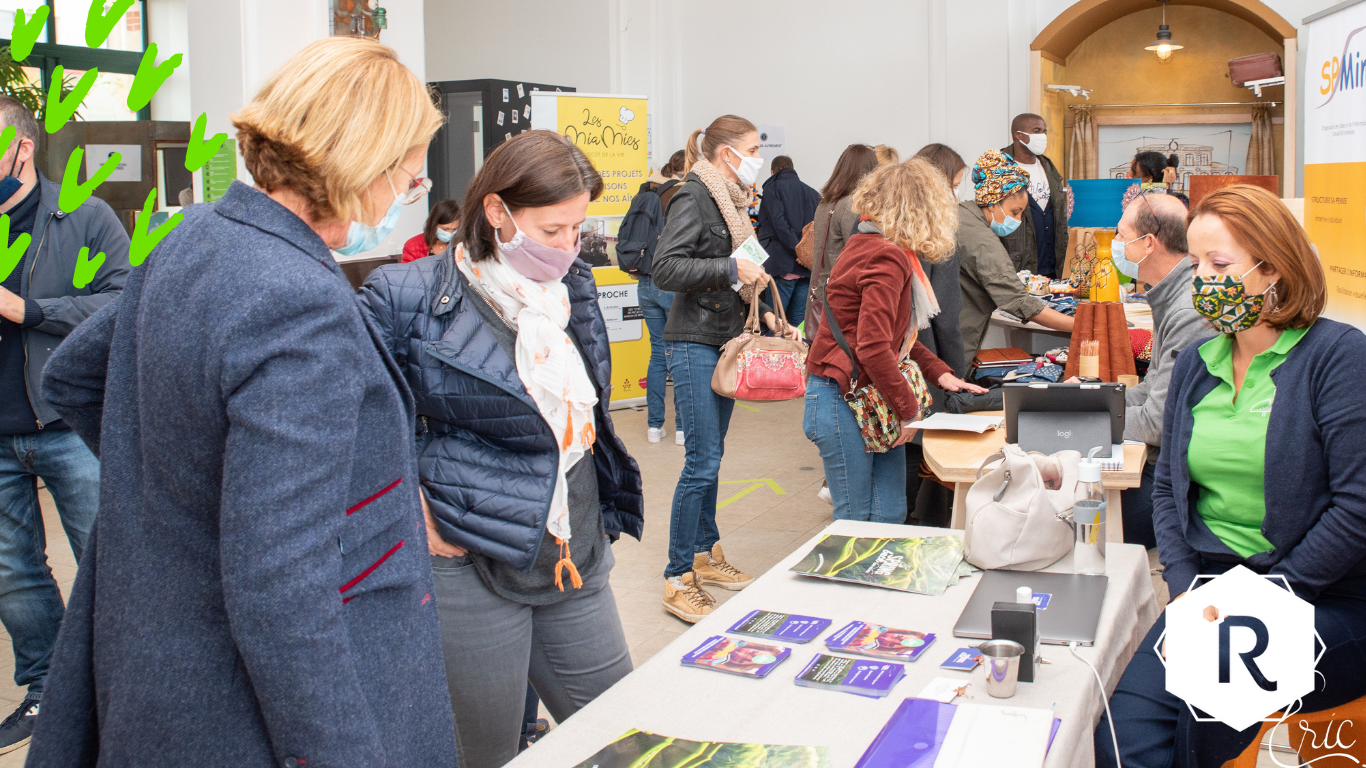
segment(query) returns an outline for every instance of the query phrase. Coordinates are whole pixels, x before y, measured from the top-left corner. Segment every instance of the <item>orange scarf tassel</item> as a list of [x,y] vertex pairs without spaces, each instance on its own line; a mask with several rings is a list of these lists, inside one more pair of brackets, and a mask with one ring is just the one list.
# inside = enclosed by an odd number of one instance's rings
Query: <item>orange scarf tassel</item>
[[571,561],[569,547],[567,541],[555,538],[560,550],[560,560],[556,563],[555,572],[555,583],[558,589],[563,593],[562,569],[568,569],[571,583],[574,589],[582,588],[583,581],[576,567]]

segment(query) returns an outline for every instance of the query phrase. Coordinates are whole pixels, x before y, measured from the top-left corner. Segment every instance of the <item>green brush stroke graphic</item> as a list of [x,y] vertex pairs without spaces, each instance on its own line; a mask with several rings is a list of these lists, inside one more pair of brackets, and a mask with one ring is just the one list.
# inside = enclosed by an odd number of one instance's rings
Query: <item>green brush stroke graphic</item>
[[201,113],[194,123],[190,140],[186,150],[186,157],[185,166],[188,171],[193,172],[198,170],[217,154],[227,138],[227,133],[218,133],[205,143],[204,139],[207,117],[206,113]]
[[84,149],[78,146],[70,155],[64,172],[59,199],[59,206],[61,210],[68,212],[74,211],[92,195],[95,189],[109,177],[121,162],[121,155],[113,152],[95,175],[83,184],[77,183]]
[[[31,241],[31,236],[25,233],[17,237],[12,245],[0,247],[0,283],[8,278],[23,258]],[[0,215],[0,245],[9,243],[9,236],[11,221],[8,214]]]
[[182,54],[177,53],[161,64],[156,66],[157,46],[154,42],[149,44],[140,64],[126,101],[128,107],[131,111],[136,112],[147,106],[161,86],[181,63],[183,58]]
[[25,12],[21,9],[16,10],[14,17],[14,24],[11,39],[11,56],[15,62],[22,62],[29,56],[38,38],[44,29],[50,10],[46,4],[34,10],[32,17],[26,21]]
[[98,253],[93,259],[89,259],[89,247],[82,247],[78,257],[73,280],[73,285],[79,289],[85,288],[94,278],[98,270],[103,264],[106,257],[104,253]]
[[117,0],[107,14],[104,11],[105,0],[92,0],[88,13],[85,31],[85,38],[88,48],[99,48],[108,38],[114,28],[133,4],[135,0]]
[[183,213],[177,212],[167,221],[149,233],[148,229],[152,215],[152,210],[158,190],[154,187],[147,197],[143,210],[137,220],[129,249],[129,263],[135,267],[142,263],[161,240],[179,225],[184,217]]
[[64,80],[64,67],[59,65],[54,68],[44,111],[44,123],[46,131],[50,134],[56,133],[69,121],[88,94],[95,83],[99,73],[98,67],[92,67],[82,75],[78,83],[65,100],[61,96],[61,91]]

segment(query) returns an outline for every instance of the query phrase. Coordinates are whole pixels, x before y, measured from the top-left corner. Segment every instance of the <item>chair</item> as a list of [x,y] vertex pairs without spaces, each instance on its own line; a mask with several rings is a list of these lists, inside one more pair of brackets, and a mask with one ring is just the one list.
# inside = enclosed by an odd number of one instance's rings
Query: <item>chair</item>
[[[1349,754],[1358,759],[1366,758],[1366,696],[1331,710],[1294,715],[1286,720],[1290,746],[1299,752],[1300,761],[1309,763],[1318,758],[1334,754]],[[1275,724],[1264,723],[1257,737],[1241,755],[1225,763],[1223,768],[1256,768],[1261,741]],[[1334,768],[1358,765],[1346,758],[1333,759],[1314,764],[1323,768]],[[1301,724],[1313,732],[1312,737],[1303,731]],[[1342,749],[1338,744],[1351,745]]]

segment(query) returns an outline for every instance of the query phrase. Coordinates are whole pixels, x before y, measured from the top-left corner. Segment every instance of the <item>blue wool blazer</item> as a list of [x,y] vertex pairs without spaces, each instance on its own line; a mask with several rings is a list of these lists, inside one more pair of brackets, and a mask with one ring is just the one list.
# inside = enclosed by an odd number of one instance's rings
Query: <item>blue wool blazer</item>
[[1182,350],[1174,367],[1165,405],[1162,450],[1155,469],[1154,524],[1163,575],[1173,598],[1188,589],[1196,575],[1220,573],[1239,563],[1259,573],[1283,574],[1295,594],[1311,602],[1335,583],[1366,578],[1366,403],[1360,391],[1366,376],[1366,335],[1350,326],[1320,317],[1271,374],[1277,388],[1267,426],[1264,487],[1266,511],[1261,530],[1274,549],[1243,559],[1218,539],[1195,510],[1199,487],[1190,481],[1187,453],[1194,424],[1193,408],[1220,383],[1199,355],[1200,341]]
[[94,765],[132,768],[197,765],[327,768],[335,766],[455,766],[453,727],[419,499],[411,396],[392,360],[364,319],[351,290],[321,239],[298,217],[256,190],[237,182],[217,204],[189,208],[185,219],[130,277],[124,294],[84,322],[58,349],[44,372],[44,396],[102,458],[100,507],[59,635],[28,761],[30,768]]

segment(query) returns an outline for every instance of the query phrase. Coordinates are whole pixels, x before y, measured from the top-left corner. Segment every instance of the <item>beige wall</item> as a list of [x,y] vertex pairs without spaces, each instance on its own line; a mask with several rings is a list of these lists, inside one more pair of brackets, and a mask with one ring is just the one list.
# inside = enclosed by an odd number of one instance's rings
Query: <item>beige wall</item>
[[[1227,76],[1229,58],[1271,51],[1283,56],[1283,47],[1247,22],[1215,10],[1175,4],[1167,9],[1167,20],[1175,40],[1187,47],[1174,53],[1169,63],[1160,64],[1155,54],[1142,48],[1155,38],[1162,11],[1156,8],[1125,16],[1096,31],[1074,50],[1063,67],[1044,60],[1044,82],[1073,84],[1092,89],[1090,104],[1106,104],[1210,102],[1250,102],[1258,99],[1245,87],[1235,87]],[[1096,116],[1141,115],[1182,115],[1247,112],[1247,107],[1196,107],[1188,108],[1097,109]],[[1045,116],[1050,123],[1050,141],[1065,146],[1070,138],[1070,126],[1059,120],[1057,132],[1050,113],[1067,112],[1066,105],[1088,103],[1083,99],[1064,94],[1044,97]],[[1274,87],[1264,91],[1262,100],[1283,100],[1284,87]],[[1283,155],[1281,124],[1274,127],[1278,167]],[[1273,115],[1283,117],[1284,106],[1276,106]]]

